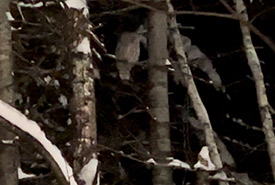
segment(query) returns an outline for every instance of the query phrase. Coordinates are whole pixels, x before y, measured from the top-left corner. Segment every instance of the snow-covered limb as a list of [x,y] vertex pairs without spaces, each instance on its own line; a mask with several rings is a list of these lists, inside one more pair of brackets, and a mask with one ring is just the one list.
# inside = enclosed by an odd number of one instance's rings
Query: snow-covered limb
[[41,129],[37,123],[33,121],[28,119],[25,115],[20,112],[6,103],[0,100],[0,116],[4,118],[6,120],[11,124],[15,126],[21,130],[27,133],[31,136],[43,146],[44,148],[51,156],[60,169],[68,183],[70,183],[70,185],[77,185],[77,184],[73,176],[73,171],[69,164],[67,162],[63,157],[60,150],[47,139],[45,134]]
[[20,2],[19,1],[18,6],[22,7],[33,8],[38,8],[43,6],[43,2],[33,3],[28,3]]
[[83,14],[87,17],[89,13],[88,6],[87,8],[86,0],[66,0],[65,2],[69,8],[74,8],[79,10],[84,9]]
[[149,159],[145,162],[151,164],[156,165],[156,161],[152,158]]
[[18,169],[18,179],[22,179],[36,177],[36,175],[32,174],[26,174],[25,171],[24,173],[20,167]]
[[180,160],[176,159],[174,159],[170,162],[169,162],[168,166],[170,166],[180,168],[184,168],[190,170],[191,170],[191,168],[189,164]]
[[95,157],[93,158],[82,168],[80,173],[79,174],[79,178],[85,182],[85,185],[91,185],[93,182],[96,176],[97,169],[98,163],[98,161]]
[[166,162],[166,164],[162,164],[158,163],[152,158],[151,158],[144,162],[150,164],[157,166],[166,166],[178,168],[182,168],[190,170],[192,170],[189,164],[185,162],[178,160],[179,159],[175,159],[172,157],[168,157],[167,160],[171,161],[167,164]]
[[216,170],[216,168],[214,164],[212,162],[209,155],[209,151],[207,146],[203,146],[198,156],[198,161],[194,166],[195,169],[202,169],[207,171],[211,171]]

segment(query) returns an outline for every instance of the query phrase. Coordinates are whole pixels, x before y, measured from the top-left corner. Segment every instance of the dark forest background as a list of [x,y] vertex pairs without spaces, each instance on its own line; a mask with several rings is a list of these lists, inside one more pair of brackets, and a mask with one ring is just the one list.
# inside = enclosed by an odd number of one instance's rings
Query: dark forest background
[[[213,128],[234,158],[236,166],[225,170],[246,174],[252,179],[262,184],[272,184],[272,177],[267,150],[257,103],[255,85],[247,61],[243,47],[239,21],[225,18],[202,15],[191,15],[177,15],[177,19],[181,33],[191,39],[193,45],[197,45],[212,61],[225,87],[225,91],[217,91],[210,82],[208,76],[195,66],[191,66],[197,88],[209,115]],[[20,97],[16,103],[17,108],[39,123],[54,143],[61,148],[66,158],[72,163],[74,144],[73,139],[75,135],[75,124],[70,118],[69,106],[64,101],[70,101],[72,93],[69,82],[72,77],[71,71],[69,50],[73,33],[69,24],[59,25],[60,21],[68,21],[58,5],[54,5],[37,9],[23,8],[25,19],[30,22],[42,25],[20,23],[16,22],[12,23],[15,27],[22,26],[22,30],[13,32],[13,48],[15,52],[15,81]],[[98,136],[98,147],[101,177],[101,184],[125,184],[134,185],[151,184],[150,166],[141,162],[150,158],[149,151],[150,116],[146,110],[148,105],[147,88],[148,88],[146,63],[141,62],[132,69],[130,81],[123,81],[118,78],[114,60],[101,52],[102,61],[94,59],[101,76],[95,83]],[[96,1],[90,0],[88,4],[90,13],[90,20],[95,26],[94,31],[105,45],[108,54],[114,54],[118,38],[121,33],[127,31],[134,31],[141,25],[145,25],[148,17],[148,9],[116,0],[106,0]],[[203,140],[198,139],[203,133],[190,125],[187,117],[194,117],[195,114],[185,88],[178,84],[174,78],[173,71],[169,71],[169,102],[172,151],[174,158],[179,159],[191,165],[196,164],[198,152],[204,144]],[[25,179],[20,181],[20,185],[43,184],[55,184],[54,179],[47,164],[28,143],[22,142],[20,148],[22,156],[21,161],[21,167],[26,172],[40,175],[34,179]],[[275,18],[275,0],[255,0],[245,2],[251,23],[275,43],[275,29],[273,25]],[[270,105],[275,108],[275,60],[274,52],[257,36],[252,33],[254,46],[260,59]],[[204,1],[200,0],[173,0],[172,3],[176,11],[187,10],[207,12],[229,13],[227,9],[217,0]],[[175,169],[173,174],[174,182],[178,185],[194,183],[196,173],[182,169]],[[143,45],[141,49],[140,61],[145,61],[149,57],[146,49]],[[12,12],[13,8],[11,4],[11,13],[19,16],[17,11]],[[227,1],[232,7],[234,3]],[[50,82],[46,81],[50,75]]]

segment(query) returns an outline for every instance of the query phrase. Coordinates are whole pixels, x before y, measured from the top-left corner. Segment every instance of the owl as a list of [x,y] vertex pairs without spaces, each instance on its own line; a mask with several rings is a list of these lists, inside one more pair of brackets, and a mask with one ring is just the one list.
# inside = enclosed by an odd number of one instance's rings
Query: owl
[[123,32],[118,40],[115,52],[116,58],[116,66],[121,80],[129,80],[130,78],[130,74],[131,70],[138,61],[139,60],[140,50],[140,43],[144,41],[145,37],[135,32]]

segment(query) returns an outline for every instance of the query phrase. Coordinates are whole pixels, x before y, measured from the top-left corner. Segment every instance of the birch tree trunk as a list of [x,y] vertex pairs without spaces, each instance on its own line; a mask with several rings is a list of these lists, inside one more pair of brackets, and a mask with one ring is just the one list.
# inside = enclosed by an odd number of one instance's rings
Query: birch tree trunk
[[[190,97],[197,116],[204,129],[205,139],[207,147],[208,146],[210,157],[216,168],[216,170],[220,171],[222,177],[226,179],[226,174],[222,170],[223,166],[220,155],[218,151],[217,145],[215,141],[212,127],[207,111],[201,99],[193,79],[191,71],[187,61],[181,36],[177,24],[176,18],[174,15],[169,21],[169,41],[173,44],[178,60],[178,67],[183,76],[181,80],[181,84],[187,88],[188,94]],[[169,0],[166,0],[168,5],[168,9],[169,13],[173,13],[174,9],[172,5]],[[229,183],[220,181],[218,185],[226,185]]]
[[[11,54],[11,30],[5,13],[9,11],[9,0],[0,0],[0,41],[1,45],[0,50],[0,99],[10,104],[13,104],[13,97],[14,95],[12,87],[12,81],[13,83],[12,74],[13,64]],[[19,161],[18,148],[14,145],[15,135],[3,128],[0,123],[0,183],[7,185],[14,185],[18,184],[17,169],[19,165]],[[0,121],[5,121],[1,119]],[[11,142],[4,142],[9,141]]]
[[[158,12],[151,11],[149,15],[148,28],[148,40],[149,44],[148,48],[149,54],[149,59],[148,63],[149,73],[148,72],[150,88],[149,86],[149,99],[150,103],[149,110],[152,117],[151,126],[151,144],[152,154],[155,158],[156,162],[160,164],[167,164],[167,159],[171,152],[170,136],[169,117],[168,90],[167,73],[167,69],[165,65],[165,62],[167,58],[167,18],[166,14]],[[162,166],[154,166],[153,171],[153,185],[169,185],[173,184],[172,177],[172,169],[164,165]],[[153,1],[156,3],[162,3],[165,7],[165,1]]]
[[258,105],[260,113],[263,126],[263,130],[267,144],[268,153],[270,158],[270,163],[272,171],[273,178],[275,181],[275,138],[273,130],[273,123],[272,118],[270,112],[270,107],[266,93],[266,90],[264,82],[264,77],[261,69],[260,62],[253,44],[249,28],[242,21],[249,22],[247,13],[246,8],[242,0],[235,0],[236,8],[237,12],[242,20],[240,23],[241,30],[243,37],[243,42],[247,59],[248,60],[248,64],[252,72],[253,77],[255,82],[257,97]]

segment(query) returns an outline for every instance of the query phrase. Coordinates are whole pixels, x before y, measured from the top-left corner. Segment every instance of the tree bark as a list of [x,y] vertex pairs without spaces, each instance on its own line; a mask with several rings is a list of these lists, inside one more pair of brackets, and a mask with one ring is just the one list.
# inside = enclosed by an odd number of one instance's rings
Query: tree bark
[[[11,46],[11,30],[5,13],[9,11],[9,0],[0,0],[0,41],[1,45],[0,50],[0,99],[10,104],[13,104],[14,94],[12,86],[12,74],[13,64],[11,54],[12,47]],[[14,185],[18,184],[17,169],[19,165],[19,160],[18,147],[14,144],[15,136],[14,134],[10,132],[3,128],[0,123],[0,180],[1,184],[10,185]],[[9,141],[8,144],[4,141],[6,140]]]
[[241,30],[243,37],[243,42],[247,59],[248,60],[248,64],[252,72],[253,77],[255,82],[257,97],[258,105],[260,113],[263,126],[263,130],[267,144],[268,153],[270,158],[270,163],[272,171],[273,178],[275,181],[275,138],[273,130],[273,123],[272,118],[270,112],[270,107],[266,93],[266,90],[264,82],[264,77],[261,68],[260,62],[253,44],[249,29],[247,25],[243,24],[243,22],[249,22],[247,13],[246,8],[242,0],[235,0],[236,9],[239,14],[242,21],[240,23]]
[[94,80],[90,73],[89,69],[90,63],[90,58],[83,56],[82,60],[76,59],[74,61],[74,70],[75,78],[73,81],[73,87],[74,97],[72,103],[72,107],[74,114],[74,118],[77,124],[78,136],[78,140],[77,149],[75,154],[76,160],[74,165],[75,165],[77,172],[87,161],[83,159],[92,157],[92,153],[96,154],[95,150],[97,142],[97,131],[96,120],[95,103],[94,84]]
[[[87,50],[83,51],[77,47],[76,50],[76,54],[72,61],[73,70],[74,78],[72,82],[73,96],[71,103],[71,108],[72,114],[77,126],[77,134],[76,149],[74,155],[75,158],[74,163],[74,168],[75,174],[81,173],[81,169],[91,160],[97,159],[96,147],[97,143],[97,134],[96,113],[94,81],[95,76],[94,71],[92,54],[90,48],[90,42],[88,37],[84,34],[80,34],[76,41],[84,47],[84,45]],[[77,11],[79,12],[71,13],[78,17],[74,17],[75,23],[81,25],[81,30],[89,32],[89,28],[88,21],[86,21],[86,17],[81,13],[81,10],[75,10],[71,9],[71,11]],[[93,174],[95,178],[97,174]]]
[[[188,65],[181,36],[177,24],[176,18],[174,15],[169,21],[169,40],[174,46],[175,51],[177,55],[178,61],[178,70],[183,74],[183,78],[181,80],[181,84],[187,88],[188,94],[190,97],[198,119],[204,130],[206,145],[208,146],[210,157],[212,161],[216,167],[216,170],[221,170],[221,174],[226,178],[226,174],[222,170],[223,166],[220,155],[218,151],[217,145],[214,139],[214,135],[211,123],[206,109],[200,97],[193,79],[191,71]],[[174,9],[170,1],[171,0],[166,0],[168,5],[168,10],[170,13],[174,13]],[[229,183],[220,181],[218,185],[226,185]]]
[[[149,70],[148,74],[150,87],[149,92],[149,99],[150,103],[149,110],[152,117],[151,126],[151,146],[152,154],[157,162],[158,163],[166,164],[168,162],[166,158],[170,156],[171,150],[170,138],[169,115],[168,93],[167,70],[165,63],[166,59],[168,58],[167,53],[167,18],[166,14],[158,12],[151,11],[149,16],[148,27],[148,43],[149,59],[148,64]],[[172,177],[172,169],[168,167],[160,166],[153,166],[153,184],[158,185],[169,185],[173,184]],[[165,6],[165,1],[154,1],[157,3],[163,3]]]

